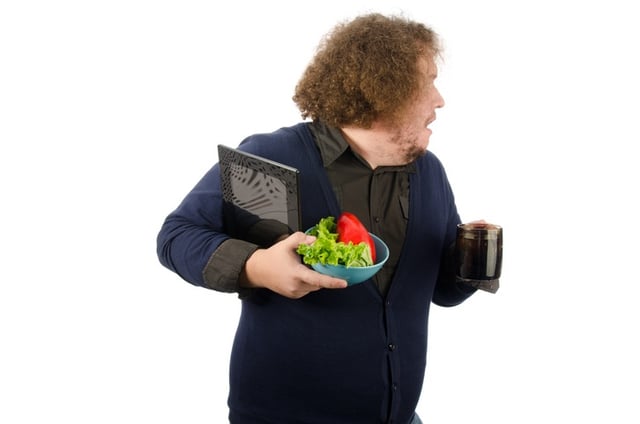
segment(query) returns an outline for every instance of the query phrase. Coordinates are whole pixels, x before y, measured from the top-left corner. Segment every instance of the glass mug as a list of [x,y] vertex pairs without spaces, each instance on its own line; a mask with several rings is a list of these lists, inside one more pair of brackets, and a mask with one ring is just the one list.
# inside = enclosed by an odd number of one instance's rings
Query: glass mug
[[477,288],[494,293],[498,290],[502,264],[502,228],[497,225],[481,222],[476,223],[459,224],[457,228],[455,254],[455,268],[457,280]]

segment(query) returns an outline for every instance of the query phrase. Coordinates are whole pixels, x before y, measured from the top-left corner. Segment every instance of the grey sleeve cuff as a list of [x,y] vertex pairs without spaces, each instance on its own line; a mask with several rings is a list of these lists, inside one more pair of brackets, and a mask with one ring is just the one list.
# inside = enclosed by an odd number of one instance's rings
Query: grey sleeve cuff
[[216,291],[232,293],[235,292],[242,294],[248,290],[239,287],[239,279],[242,271],[247,260],[259,247],[255,244],[236,239],[229,239],[221,244],[213,253],[209,259],[203,271],[204,283],[206,287]]

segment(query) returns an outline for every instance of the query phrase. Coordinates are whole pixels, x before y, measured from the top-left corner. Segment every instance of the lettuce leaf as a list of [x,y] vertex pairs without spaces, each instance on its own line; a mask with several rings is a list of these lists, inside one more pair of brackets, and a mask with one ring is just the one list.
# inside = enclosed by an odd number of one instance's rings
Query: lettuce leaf
[[369,247],[366,243],[362,242],[358,244],[339,242],[337,241],[338,237],[336,230],[335,218],[331,216],[322,219],[308,232],[317,238],[311,245],[304,244],[300,244],[297,249],[297,253],[303,256],[303,263],[310,265],[318,263],[329,265],[343,265],[347,267],[360,267],[373,265],[371,254]]

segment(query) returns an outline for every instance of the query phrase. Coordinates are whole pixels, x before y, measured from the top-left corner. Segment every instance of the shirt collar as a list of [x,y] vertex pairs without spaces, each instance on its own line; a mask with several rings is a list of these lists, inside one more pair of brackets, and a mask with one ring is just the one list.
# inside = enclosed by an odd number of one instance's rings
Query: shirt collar
[[311,122],[310,127],[316,139],[316,143],[319,148],[324,167],[330,166],[334,161],[348,150],[350,149],[339,128],[331,127],[318,120]]

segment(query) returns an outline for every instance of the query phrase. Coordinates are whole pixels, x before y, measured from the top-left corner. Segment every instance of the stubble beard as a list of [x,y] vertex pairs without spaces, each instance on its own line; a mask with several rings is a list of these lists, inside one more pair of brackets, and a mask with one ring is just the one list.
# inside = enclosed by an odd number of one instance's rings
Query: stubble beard
[[401,133],[394,135],[393,142],[400,147],[400,155],[399,159],[403,162],[402,165],[408,164],[413,162],[427,153],[427,149],[420,146],[416,135],[409,135]]

